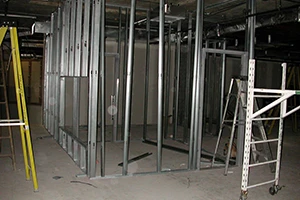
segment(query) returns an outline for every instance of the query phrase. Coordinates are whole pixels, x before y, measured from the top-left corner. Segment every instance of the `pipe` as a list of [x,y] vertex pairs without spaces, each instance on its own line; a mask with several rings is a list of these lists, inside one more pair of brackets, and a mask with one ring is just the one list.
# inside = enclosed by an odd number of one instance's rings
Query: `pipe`
[[[279,24],[294,22],[299,22],[298,9],[298,5],[295,9],[295,7],[291,7],[284,9],[279,10],[281,11],[275,10],[266,14],[271,14],[267,16],[264,16],[258,17],[261,15],[259,14],[255,14],[253,13],[248,15],[250,19],[251,16],[257,16],[258,18],[256,23],[255,24],[255,28],[263,27],[268,26]],[[247,23],[235,23],[235,25],[225,25],[217,27],[212,30],[208,30],[205,34],[206,38],[210,38],[227,34],[241,31],[245,31],[247,28]],[[276,12],[275,14],[273,13]]]
[[124,140],[124,149],[122,175],[127,175],[128,171],[129,144],[130,138],[130,124],[131,112],[132,84],[133,63],[134,39],[134,24],[135,16],[136,0],[131,0],[130,21],[129,37],[128,50],[127,74],[126,85],[126,94],[125,109]]
[[163,123],[163,82],[164,76],[163,78],[164,64],[164,27],[165,15],[164,10],[165,2],[164,0],[160,0],[159,15],[159,53],[158,58],[159,56],[158,65],[158,113],[157,134],[157,172],[161,172],[162,168],[162,143]]

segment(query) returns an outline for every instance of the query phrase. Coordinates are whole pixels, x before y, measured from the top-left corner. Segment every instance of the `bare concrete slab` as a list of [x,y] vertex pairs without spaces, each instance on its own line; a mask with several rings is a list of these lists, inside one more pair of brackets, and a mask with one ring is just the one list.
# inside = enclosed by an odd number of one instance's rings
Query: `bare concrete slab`
[[[240,191],[241,169],[237,167],[230,168],[231,173],[227,176],[223,175],[223,169],[211,169],[194,172],[166,173],[155,175],[148,175],[127,177],[90,180],[86,177],[77,178],[76,175],[83,174],[67,154],[52,138],[46,137],[42,139],[38,137],[49,135],[42,126],[32,126],[32,139],[34,148],[39,186],[39,192],[33,192],[32,181],[25,181],[25,176],[19,134],[17,129],[14,129],[17,164],[17,171],[12,170],[11,162],[9,158],[0,158],[0,199],[7,200],[76,200],[91,199],[108,200],[154,200],[152,199],[165,200],[183,199],[192,200],[230,200],[239,199]],[[300,158],[299,154],[300,150],[300,134],[286,131],[284,138],[280,184],[285,186],[278,194],[271,196],[268,191],[270,185],[249,189],[248,200],[297,200],[300,196],[300,192],[299,185],[300,181],[299,162]],[[251,171],[251,181],[256,181],[267,180],[273,176],[270,172],[268,166],[264,166]],[[135,142],[132,151],[139,150],[139,145],[144,146],[144,144]],[[141,166],[146,167],[144,162],[143,164],[133,164],[137,167]],[[165,158],[169,154],[165,152]],[[169,159],[177,159],[173,156]],[[172,163],[166,159],[166,163]],[[134,170],[134,166],[130,167]]]

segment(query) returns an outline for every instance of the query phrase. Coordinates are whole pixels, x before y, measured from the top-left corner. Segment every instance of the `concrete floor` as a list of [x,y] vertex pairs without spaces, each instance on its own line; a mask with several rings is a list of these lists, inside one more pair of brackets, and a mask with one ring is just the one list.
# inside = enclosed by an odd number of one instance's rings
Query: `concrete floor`
[[[24,169],[19,135],[17,130],[15,130],[15,140],[17,164],[17,171],[12,170],[11,162],[9,158],[0,158],[0,200],[30,200],[34,199],[41,200],[71,200],[96,199],[103,200],[107,199],[112,200],[134,200],[132,199],[151,200],[155,199],[164,200],[184,199],[217,200],[230,200],[239,199],[240,191],[241,169],[237,167],[229,169],[232,173],[227,176],[223,176],[223,169],[204,170],[195,172],[167,173],[156,175],[149,175],[125,177],[109,179],[102,179],[90,180],[86,177],[77,178],[76,175],[83,174],[63,149],[51,138],[38,139],[39,137],[49,135],[42,126],[31,126],[39,186],[39,192],[33,192],[32,182],[25,180]],[[289,131],[289,127],[286,128],[283,147],[281,175],[280,184],[285,186],[277,195],[271,196],[268,191],[269,185],[254,188],[249,190],[248,199],[253,200],[293,200],[300,199],[300,191],[299,187],[300,179],[299,163],[300,157],[300,134]],[[251,181],[269,180],[273,178],[268,166],[263,166],[251,171]],[[142,160],[132,164],[131,168],[138,168],[144,164],[139,164]],[[52,178],[56,176],[60,176],[63,178],[56,180]],[[140,143],[133,144],[137,150],[139,144],[144,145]],[[93,184],[88,185],[84,183]]]

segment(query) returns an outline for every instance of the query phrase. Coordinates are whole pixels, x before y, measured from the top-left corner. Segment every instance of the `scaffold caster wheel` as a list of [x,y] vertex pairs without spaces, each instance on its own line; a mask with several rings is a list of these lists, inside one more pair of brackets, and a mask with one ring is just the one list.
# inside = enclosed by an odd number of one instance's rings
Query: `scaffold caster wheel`
[[240,200],[246,200],[247,198],[247,196],[241,195],[239,199]]
[[276,193],[275,187],[273,186],[269,188],[269,192],[271,195],[275,195]]
[[248,191],[242,191],[240,196],[239,200],[246,200],[247,198]]
[[273,186],[269,188],[269,193],[272,195],[274,195],[278,193],[278,191],[282,189],[282,187],[285,187],[283,186],[281,187],[277,185],[273,185]]

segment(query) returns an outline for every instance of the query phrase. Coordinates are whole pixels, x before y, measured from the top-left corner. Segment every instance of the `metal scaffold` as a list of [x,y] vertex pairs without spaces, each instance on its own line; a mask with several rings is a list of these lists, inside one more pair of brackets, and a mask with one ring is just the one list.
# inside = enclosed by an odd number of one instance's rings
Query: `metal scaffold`
[[[286,90],[286,68],[287,64],[285,63],[282,64],[282,78],[281,89],[277,89],[255,88],[255,60],[250,58],[249,63],[248,79],[247,102],[246,124],[245,135],[245,140],[244,145],[242,173],[241,190],[241,194],[240,199],[243,200],[247,199],[248,189],[268,184],[273,184],[273,186],[269,188],[269,193],[272,195],[276,194],[281,188],[279,185],[279,180],[281,160],[284,118],[292,114],[300,109],[300,106],[297,106],[287,111],[287,100],[292,97],[296,95],[300,95],[300,90]],[[263,139],[258,141],[253,139],[253,124],[257,121],[261,121],[264,120],[279,120],[278,137],[273,139]],[[272,160],[254,163],[250,163],[251,145],[256,144],[267,144],[273,143],[277,143],[277,150],[276,157]],[[269,164],[272,163],[276,163],[275,175],[274,179],[262,182],[261,183],[249,184],[250,169],[256,167]],[[270,98],[275,99],[269,104],[258,110],[254,110],[254,104],[256,98]],[[280,113],[279,117],[260,117],[260,115],[275,107],[276,106],[280,106]],[[250,175],[255,177],[255,174]]]

